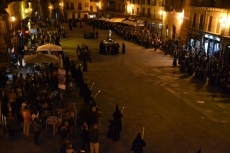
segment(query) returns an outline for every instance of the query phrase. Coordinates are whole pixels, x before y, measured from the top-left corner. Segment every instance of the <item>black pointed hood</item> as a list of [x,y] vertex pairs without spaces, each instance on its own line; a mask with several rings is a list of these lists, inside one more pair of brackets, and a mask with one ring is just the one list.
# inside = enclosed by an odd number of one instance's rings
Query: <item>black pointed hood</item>
[[116,109],[114,113],[113,112],[113,117],[116,118],[121,118],[122,116],[122,115],[119,109],[118,104],[116,104]]
[[136,140],[142,140],[140,132],[139,132],[136,137]]

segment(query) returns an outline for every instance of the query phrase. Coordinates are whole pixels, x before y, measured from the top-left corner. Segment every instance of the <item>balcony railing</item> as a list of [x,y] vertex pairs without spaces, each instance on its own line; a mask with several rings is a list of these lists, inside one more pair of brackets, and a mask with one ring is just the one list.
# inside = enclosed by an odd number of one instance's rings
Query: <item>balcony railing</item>
[[82,10],[82,7],[78,7],[78,10]]

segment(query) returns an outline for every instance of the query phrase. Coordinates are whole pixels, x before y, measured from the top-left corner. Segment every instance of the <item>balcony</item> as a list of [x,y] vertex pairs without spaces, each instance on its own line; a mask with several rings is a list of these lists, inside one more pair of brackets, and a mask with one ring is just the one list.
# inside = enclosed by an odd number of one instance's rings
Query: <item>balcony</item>
[[81,10],[82,10],[82,7],[79,7],[76,9]]
[[70,10],[74,10],[75,9],[72,5],[72,7],[70,7]]

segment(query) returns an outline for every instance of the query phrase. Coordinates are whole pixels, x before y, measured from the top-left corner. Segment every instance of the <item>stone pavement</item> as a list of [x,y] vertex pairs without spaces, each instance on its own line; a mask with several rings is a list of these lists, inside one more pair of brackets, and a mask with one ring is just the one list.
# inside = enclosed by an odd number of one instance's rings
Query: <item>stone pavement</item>
[[[107,38],[108,31],[99,29],[99,39],[83,39],[83,32],[91,30],[91,26],[83,25],[82,30],[78,27],[72,31],[68,31],[68,25],[65,24],[66,30],[66,38],[61,40],[65,53],[77,62],[76,55],[76,46],[83,43],[87,44],[92,52],[92,63],[88,63],[88,71],[83,73],[85,81],[89,81],[89,87],[94,82],[92,92],[94,96],[100,90],[96,100],[98,105],[102,112],[99,125],[100,135],[100,153],[125,153],[130,152],[130,148],[133,140],[138,132],[142,132],[142,127],[145,126],[145,132],[144,139],[147,145],[144,149],[144,153],[196,153],[200,147],[202,153],[230,153],[230,132],[229,128],[230,122],[230,113],[229,96],[222,93],[216,88],[210,86],[195,79],[191,76],[180,72],[178,67],[172,67],[172,57],[169,55],[165,56],[162,51],[158,50],[155,52],[151,49],[147,49],[122,39],[115,34],[111,37],[121,44],[126,43],[126,54],[119,54],[115,56],[109,55],[105,56],[98,53],[99,42],[103,39]],[[40,146],[34,146],[32,142],[32,136],[28,140],[20,136],[12,142],[6,136],[0,138],[0,152],[21,153],[41,153],[45,152],[52,153],[58,153],[60,140],[59,135],[52,136],[50,131],[46,132],[44,131],[42,135],[42,141]],[[116,142],[106,138],[107,126],[108,120],[112,119],[112,115],[115,110],[116,103],[120,108],[124,107],[123,118],[123,128],[120,141]],[[66,94],[64,98],[66,102],[75,102],[79,110],[84,106],[83,101],[78,95],[76,88],[75,92]],[[74,144],[76,148],[79,148],[78,134],[76,134]]]

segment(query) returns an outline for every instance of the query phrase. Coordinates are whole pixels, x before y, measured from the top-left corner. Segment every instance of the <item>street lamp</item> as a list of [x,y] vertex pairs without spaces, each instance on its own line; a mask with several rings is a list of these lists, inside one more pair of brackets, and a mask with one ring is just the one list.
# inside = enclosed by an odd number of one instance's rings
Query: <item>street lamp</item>
[[35,15],[35,19],[37,22],[38,18],[38,12],[36,10]]
[[97,13],[98,11],[99,3],[96,3],[97,9]]
[[160,19],[163,19],[163,10],[161,10],[159,11]]
[[14,27],[14,23],[16,19],[13,15],[11,18],[12,24],[12,29]]
[[12,25],[11,26],[13,35],[15,35],[15,21],[16,19],[14,15],[13,17],[12,15],[11,20]]
[[53,6],[51,5],[48,7],[50,11],[50,18],[52,18],[52,12]]
[[128,14],[131,14],[132,8],[131,4],[130,3],[127,7],[127,10]]

